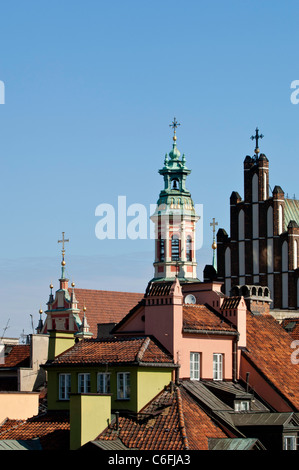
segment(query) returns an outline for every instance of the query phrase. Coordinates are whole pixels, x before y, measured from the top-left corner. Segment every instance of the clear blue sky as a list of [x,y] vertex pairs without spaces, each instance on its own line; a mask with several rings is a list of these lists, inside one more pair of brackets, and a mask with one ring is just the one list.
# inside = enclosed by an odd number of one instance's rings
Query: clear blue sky
[[139,203],[147,207],[157,201],[163,178],[157,173],[172,145],[170,124],[175,115],[181,125],[177,132],[179,150],[186,155],[187,165],[192,171],[187,183],[196,204],[203,204],[203,246],[198,253],[198,275],[201,279],[203,266],[212,260],[210,222],[213,216],[229,233],[229,196],[234,189],[243,196],[243,159],[254,152],[254,145],[250,138],[257,125],[264,135],[260,147],[270,160],[270,186],[278,184],[291,196],[298,191],[299,106],[291,103],[291,82],[299,79],[298,54],[299,32],[298,28],[299,4],[295,1],[188,1],[146,1],[56,0],[50,1],[17,0],[0,4],[0,79],[5,85],[5,104],[0,104],[1,210],[0,252],[1,278],[0,336],[9,319],[6,336],[19,336],[21,332],[31,333],[30,314],[37,327],[39,307],[46,308],[50,281],[57,289],[60,273],[61,247],[57,242],[63,230],[70,241],[66,248],[67,273],[78,287],[143,292],[153,273],[153,242],[149,240],[98,240],[95,235],[95,208],[103,202],[117,206],[118,195],[126,195],[128,204]]

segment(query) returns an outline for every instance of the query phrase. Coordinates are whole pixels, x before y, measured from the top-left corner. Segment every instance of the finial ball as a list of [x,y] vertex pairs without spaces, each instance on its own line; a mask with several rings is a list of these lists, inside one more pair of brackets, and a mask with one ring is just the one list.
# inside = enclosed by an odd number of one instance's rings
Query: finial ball
[[217,245],[215,241],[214,241],[212,245],[212,249],[214,249],[214,251],[217,247]]
[[43,312],[42,308],[41,310],[40,308],[39,313],[42,314]]
[[66,264],[64,260],[61,262],[62,267],[63,266],[65,266],[65,264]]
[[73,286],[71,287],[75,287],[75,283],[73,281],[71,285]]
[[86,311],[86,307],[84,305],[83,309],[84,313]]

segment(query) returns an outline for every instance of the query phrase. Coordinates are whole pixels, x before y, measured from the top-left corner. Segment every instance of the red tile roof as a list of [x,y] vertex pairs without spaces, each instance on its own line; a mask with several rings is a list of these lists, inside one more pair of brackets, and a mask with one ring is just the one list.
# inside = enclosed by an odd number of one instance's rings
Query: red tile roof
[[299,410],[299,364],[294,363],[292,359],[295,350],[291,346],[293,339],[274,318],[272,315],[254,315],[247,311],[247,350],[242,351],[243,356],[249,359],[262,373],[267,379],[272,384],[289,400],[296,409]]
[[192,399],[185,390],[180,387],[175,387],[174,392],[168,387],[155,398],[135,416],[119,416],[119,428],[116,430],[114,422],[109,426],[98,436],[97,440],[111,440],[120,439],[125,446],[132,449],[145,450],[208,450],[208,437],[221,438],[226,438],[227,436],[199,407]]
[[[109,291],[82,289],[75,289],[75,295],[78,301],[78,307],[82,312],[84,305],[86,308],[86,317],[90,328],[90,332],[93,333],[93,337],[97,337],[97,323],[118,323],[131,309],[137,305],[140,300],[144,297],[144,294],[138,293]],[[80,315],[81,321],[83,315]]]
[[137,338],[113,339],[100,339],[82,340],[66,351],[57,356],[51,365],[66,364],[86,364],[119,363],[173,363],[172,357],[162,346],[157,344],[156,340],[149,337],[141,337]]
[[283,319],[281,324],[283,328],[287,331],[294,340],[299,340],[299,318],[285,318],[287,319]]
[[232,333],[237,332],[233,325],[222,316],[204,305],[183,305],[183,329],[202,330],[208,330],[231,331]]
[[59,412],[50,412],[44,415],[31,418],[27,420],[13,420],[7,419],[0,427],[0,440],[29,440],[39,438],[43,450],[69,450],[69,429],[70,431],[69,417],[67,413]]
[[11,348],[11,349],[8,355],[4,357],[4,362],[0,361],[0,368],[26,367],[30,367],[30,345],[12,345],[8,347]]

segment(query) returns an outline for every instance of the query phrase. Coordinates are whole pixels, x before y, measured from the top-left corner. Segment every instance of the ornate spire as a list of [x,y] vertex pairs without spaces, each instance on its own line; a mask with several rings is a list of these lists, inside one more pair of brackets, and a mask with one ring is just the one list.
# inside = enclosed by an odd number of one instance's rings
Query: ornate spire
[[213,228],[213,241],[212,245],[213,253],[213,260],[212,264],[215,270],[216,272],[217,270],[217,262],[216,253],[217,245],[215,237],[215,228],[218,224],[218,222],[215,222],[215,218],[213,218],[213,220],[210,224]]
[[58,243],[62,243],[62,260],[61,264],[62,268],[62,274],[61,279],[65,279],[65,264],[66,264],[64,259],[65,253],[65,249],[64,244],[67,242],[69,242],[69,239],[65,239],[64,236],[65,232],[62,232],[62,240],[58,240]]
[[168,126],[171,127],[172,127],[174,132],[173,139],[173,147],[169,154],[169,155],[172,160],[176,160],[180,157],[180,153],[176,146],[176,139],[177,141],[176,132],[176,128],[181,124],[177,122],[175,116],[173,122]]

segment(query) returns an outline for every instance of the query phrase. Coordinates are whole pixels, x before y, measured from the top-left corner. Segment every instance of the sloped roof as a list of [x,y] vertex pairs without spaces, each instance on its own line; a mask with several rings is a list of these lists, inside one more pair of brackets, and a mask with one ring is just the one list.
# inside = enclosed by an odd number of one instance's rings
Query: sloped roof
[[183,305],[183,329],[186,330],[200,331],[201,330],[211,330],[222,332],[227,332],[236,333],[236,330],[232,324],[225,318],[212,309],[205,305],[193,304],[195,305]]
[[4,368],[25,367],[30,367],[30,345],[9,345],[10,351],[8,355],[4,357],[4,361],[2,362],[3,358],[1,358],[0,364],[0,368]]
[[97,440],[114,440],[119,439],[126,447],[141,450],[208,450],[208,441],[209,437],[220,438],[228,437],[200,408],[192,399],[182,387],[175,387],[173,391],[168,387],[164,390],[136,415],[120,416],[118,429],[116,429],[114,422],[109,426],[98,436]]
[[209,449],[212,450],[234,450],[232,451],[239,450],[252,450],[254,449],[265,450],[264,446],[261,443],[258,439],[254,438],[224,438],[220,439],[209,439]]
[[290,335],[293,340],[299,340],[299,318],[284,318],[281,323],[281,325]]
[[284,220],[285,227],[284,228],[286,231],[290,221],[295,221],[299,226],[299,200],[293,199],[285,199]]
[[88,364],[126,363],[136,364],[139,363],[164,364],[169,364],[174,365],[172,356],[154,339],[150,337],[137,337],[139,338],[101,339],[82,340],[66,351],[57,356],[49,366],[65,365]]
[[48,412],[47,414],[30,418],[27,420],[12,420],[8,419],[4,421],[0,427],[0,440],[29,441],[27,440],[38,439],[43,450],[69,450],[69,432],[70,428],[69,419],[69,414],[62,412]]
[[[89,327],[89,331],[93,333],[93,337],[97,337],[97,323],[117,323],[143,298],[144,294],[139,293],[123,292],[98,290],[82,289],[74,289],[75,295],[78,302],[78,307],[82,312],[84,305],[86,308],[86,316]],[[81,312],[80,318],[82,321],[83,316]]]
[[242,352],[243,356],[249,360],[254,366],[266,379],[273,386],[290,402],[295,409],[299,410],[299,364],[295,364],[292,358],[295,349],[291,347],[292,339],[290,336],[274,318],[271,314],[258,315],[254,315],[247,311],[247,347]]

